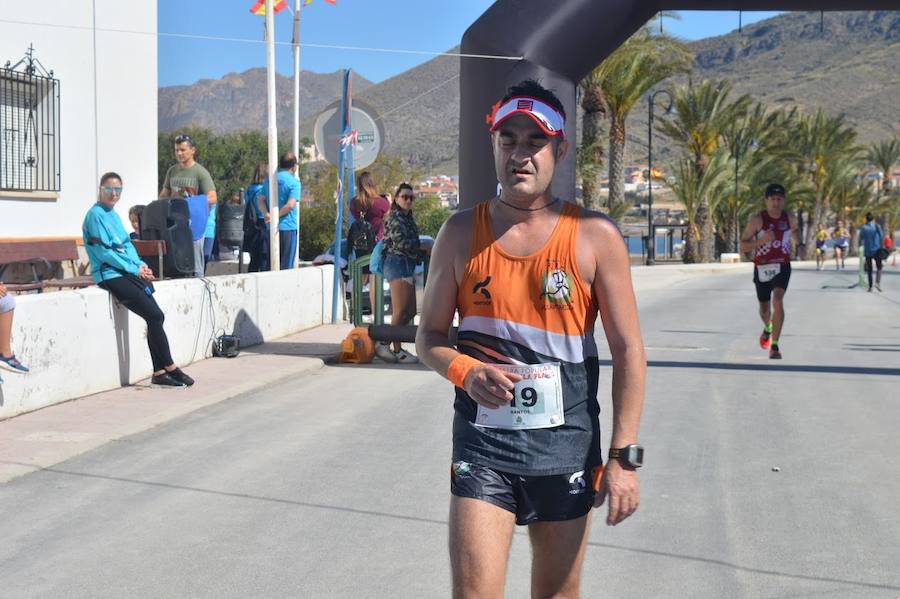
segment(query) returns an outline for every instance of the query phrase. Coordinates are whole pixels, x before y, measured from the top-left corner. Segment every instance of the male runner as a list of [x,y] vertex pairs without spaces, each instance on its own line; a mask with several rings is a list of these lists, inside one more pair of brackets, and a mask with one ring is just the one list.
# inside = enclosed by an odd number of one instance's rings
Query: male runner
[[[550,185],[556,165],[569,149],[564,136],[565,113],[557,96],[532,80],[513,86],[490,118],[496,173],[502,187],[500,195],[452,216],[435,241],[417,340],[418,357],[456,385],[452,464],[449,544],[455,598],[502,598],[514,524],[528,525],[533,551],[531,584],[533,597],[577,597],[592,508],[608,500],[607,524],[616,525],[636,511],[639,501],[638,467],[644,450],[636,443],[643,401],[646,364],[625,245],[614,222],[551,195]],[[608,464],[602,470],[597,395],[599,362],[593,327],[599,310],[612,357],[613,427]],[[458,309],[460,318],[457,348],[450,344],[447,334]]]
[[765,189],[766,209],[750,218],[741,238],[741,251],[754,253],[754,273],[753,278],[759,303],[759,314],[765,326],[759,340],[761,349],[768,349],[770,359],[781,359],[779,341],[785,317],[783,301],[791,275],[790,257],[792,241],[797,232],[797,222],[794,216],[784,210],[786,192],[782,185],[772,183]]

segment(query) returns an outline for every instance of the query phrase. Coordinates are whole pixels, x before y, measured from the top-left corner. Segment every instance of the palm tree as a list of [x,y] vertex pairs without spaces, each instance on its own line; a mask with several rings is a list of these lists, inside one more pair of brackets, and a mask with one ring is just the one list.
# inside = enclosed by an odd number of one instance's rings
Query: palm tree
[[[626,130],[625,123],[630,112],[646,93],[659,83],[676,74],[689,72],[694,58],[686,44],[667,34],[654,34],[649,27],[644,27],[611,54],[581,82],[584,119],[582,138],[582,152],[586,164],[593,158],[598,166],[602,160],[602,146],[600,139],[603,132],[602,119],[609,118],[609,167],[610,177],[609,208],[611,212],[619,212],[624,202],[624,178]],[[582,176],[583,191],[589,188],[594,194],[597,187],[595,181],[588,181]],[[584,191],[585,205],[600,203],[596,194],[591,197]],[[583,168],[583,173],[587,174],[589,169]],[[596,176],[601,171],[597,165]]]
[[892,190],[892,176],[894,167],[900,162],[900,139],[896,138],[888,141],[883,141],[873,144],[869,148],[866,157],[870,164],[880,169],[883,175],[881,189],[882,193],[889,194]]
[[582,140],[577,152],[577,167],[582,186],[582,202],[585,207],[594,210],[599,209],[600,205],[599,190],[600,192],[599,180],[602,170],[604,154],[604,145],[603,141],[607,111],[606,103],[601,86],[596,79],[595,72],[591,72],[580,84],[581,94],[581,106],[583,111],[582,132]]
[[862,150],[854,144],[858,133],[845,123],[845,116],[828,117],[820,108],[815,115],[804,115],[799,118],[792,133],[793,141],[793,158],[798,174],[804,175],[813,191],[813,202],[808,214],[808,225],[805,232],[804,241],[807,248],[813,248],[813,238],[819,224],[824,224],[830,208],[830,199],[835,188],[843,184],[842,179],[855,177],[859,170],[847,164],[858,165]]
[[[682,261],[689,263],[700,261],[698,256],[702,237],[698,220],[701,207],[710,197],[720,199],[726,196],[726,189],[731,182],[730,175],[733,170],[733,163],[727,149],[719,148],[710,155],[706,167],[701,171],[697,171],[692,157],[682,157],[674,168],[674,179],[670,186],[677,198],[684,204],[688,222]],[[713,209],[718,201],[714,200]]]
[[[732,89],[731,84],[724,81],[714,82],[705,80],[699,84],[689,83],[676,89],[674,95],[675,116],[661,120],[659,130],[684,150],[690,158],[698,181],[703,179],[713,154],[723,145],[722,134],[735,122],[745,117],[751,101],[749,95],[744,95],[732,102],[728,99]],[[691,258],[703,262],[711,261],[714,257],[713,244],[714,240],[711,204],[717,200],[703,195],[696,208],[696,223],[699,240],[697,251]]]
[[611,55],[595,70],[608,108],[609,128],[609,206],[611,210],[625,204],[624,188],[625,178],[626,121],[628,116],[640,100],[659,83],[675,75],[689,72],[693,61],[693,55],[684,43],[668,35],[651,33],[648,28],[644,28],[633,36]]
[[762,195],[759,190],[768,183],[763,183],[779,158],[779,134],[785,121],[792,117],[783,111],[767,111],[763,104],[757,103],[745,117],[733,122],[721,134],[723,145],[727,148],[734,162],[735,173],[734,186],[718,206],[715,217],[718,228],[722,233],[726,252],[739,252],[739,235],[748,216],[757,206]]

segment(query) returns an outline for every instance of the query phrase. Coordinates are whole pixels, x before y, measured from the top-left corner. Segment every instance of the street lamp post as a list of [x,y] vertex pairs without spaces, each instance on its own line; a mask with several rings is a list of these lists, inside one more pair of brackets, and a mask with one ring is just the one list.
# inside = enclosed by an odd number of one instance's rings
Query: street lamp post
[[673,99],[670,93],[665,90],[659,90],[648,96],[648,209],[648,236],[646,264],[649,266],[655,264],[655,241],[652,212],[653,202],[653,179],[652,156],[652,131],[654,119],[654,106],[657,95],[663,94],[668,98],[668,104],[665,110],[667,114],[672,112],[673,104]]

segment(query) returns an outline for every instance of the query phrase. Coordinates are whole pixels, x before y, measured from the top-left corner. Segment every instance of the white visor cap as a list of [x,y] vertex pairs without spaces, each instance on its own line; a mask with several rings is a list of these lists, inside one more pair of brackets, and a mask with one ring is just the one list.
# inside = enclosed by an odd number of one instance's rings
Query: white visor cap
[[500,106],[494,114],[490,132],[495,131],[503,121],[516,114],[525,114],[531,117],[548,136],[558,136],[565,138],[564,130],[565,124],[565,118],[558,110],[540,100],[529,97],[517,96],[510,98],[507,102]]

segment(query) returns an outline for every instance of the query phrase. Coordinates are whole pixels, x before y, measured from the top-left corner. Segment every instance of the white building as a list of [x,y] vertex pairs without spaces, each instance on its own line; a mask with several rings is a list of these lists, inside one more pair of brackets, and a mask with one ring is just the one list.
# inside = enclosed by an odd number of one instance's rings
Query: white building
[[[157,197],[157,0],[43,0],[39,2],[5,2],[0,27],[0,68],[9,61],[9,69],[0,69],[0,241],[20,239],[80,239],[83,216],[96,199],[99,175],[114,170],[122,176],[125,190],[117,211],[126,223],[129,206],[148,203]],[[12,71],[31,46],[40,66],[31,77],[23,70],[27,63]]]

